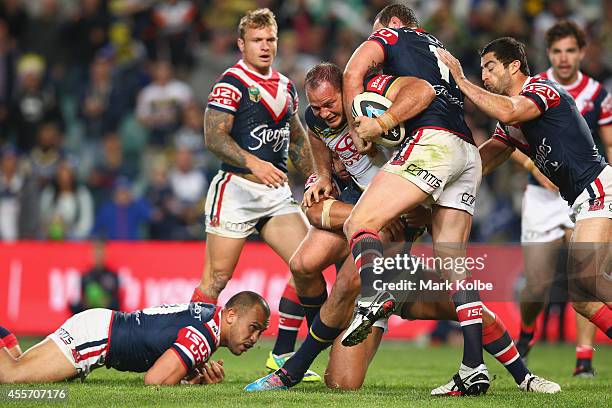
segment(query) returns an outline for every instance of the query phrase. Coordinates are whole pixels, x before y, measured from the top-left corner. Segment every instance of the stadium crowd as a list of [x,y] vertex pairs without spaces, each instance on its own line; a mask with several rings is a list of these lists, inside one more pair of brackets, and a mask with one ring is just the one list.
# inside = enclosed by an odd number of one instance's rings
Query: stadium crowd
[[[203,203],[209,183],[220,163],[204,146],[202,126],[203,108],[212,85],[220,73],[238,59],[235,26],[246,10],[267,6],[276,13],[279,24],[279,52],[275,67],[292,78],[302,96],[300,110],[304,112],[303,82],[306,71],[321,60],[333,61],[343,68],[355,48],[369,34],[375,13],[390,2],[383,0],[221,0],[1,0],[0,5],[0,240],[24,239],[78,240],[87,238],[181,240],[200,239],[203,235]],[[405,2],[415,8],[426,30],[433,32],[462,62],[465,70],[477,83],[480,77],[477,50],[496,37],[509,34],[527,43],[533,73],[548,68],[543,33],[559,18],[570,18],[582,25],[589,37],[582,70],[612,90],[612,0],[573,1],[569,0],[425,0]],[[520,233],[520,202],[527,175],[510,163],[481,183],[472,241],[517,241]],[[491,136],[495,123],[467,102],[465,115],[478,144]],[[297,198],[301,195],[303,183],[295,173],[290,184]]]

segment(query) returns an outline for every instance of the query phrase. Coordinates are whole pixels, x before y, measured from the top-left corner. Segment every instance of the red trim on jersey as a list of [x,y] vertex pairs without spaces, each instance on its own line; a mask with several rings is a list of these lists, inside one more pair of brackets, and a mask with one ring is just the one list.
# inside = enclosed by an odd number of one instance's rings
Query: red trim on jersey
[[522,96],[528,99],[534,103],[538,109],[541,114],[545,111],[542,108],[534,98],[528,95],[521,94],[520,96]]
[[395,160],[391,161],[392,166],[393,165],[403,165],[409,157],[414,147],[419,140],[422,135],[423,131],[421,128],[415,135],[413,139],[410,143],[404,154],[402,155],[400,159]]
[[217,209],[216,209],[214,218],[215,218],[220,221],[220,215],[221,211],[222,201],[225,189],[227,185],[233,174],[232,173],[228,173],[228,177],[227,178],[223,183],[221,187],[220,192],[217,203]]
[[178,359],[184,367],[185,368],[187,372],[189,372],[189,368],[183,359],[180,354],[175,348],[171,347],[170,350],[174,351]]
[[473,145],[475,145],[475,143],[468,136],[451,130],[443,127],[431,126],[426,126],[418,128],[414,130],[417,131],[428,129],[439,130],[445,131],[454,135]]
[[599,195],[598,199],[602,201],[603,203],[603,199],[605,198],[605,192],[603,188],[603,186],[598,176],[593,183],[596,185]]
[[574,88],[566,89],[574,99],[587,87],[590,78],[586,75],[583,75],[581,80]]
[[244,67],[240,64],[236,64],[235,67],[241,70],[251,79],[268,91],[272,97],[276,97],[278,93],[279,89],[279,85],[280,77],[278,71],[272,69],[269,78],[264,78],[252,72]]
[[[289,98],[286,98],[284,107],[280,114],[277,116],[271,106],[266,102],[265,98],[262,97],[259,102],[263,104],[269,112],[273,120],[277,123],[283,118],[287,111],[289,106]],[[249,88],[252,87],[248,84],[241,78],[237,75],[229,71],[226,75],[232,76],[240,81],[245,87]],[[266,86],[264,86],[263,81],[261,82],[257,82],[257,84],[268,90]],[[276,85],[277,83],[275,95],[272,97],[276,97],[276,93],[278,92],[278,80],[276,81]],[[254,80],[257,81],[257,80],[261,81],[261,78],[255,78],[251,77],[252,73],[249,77]],[[241,67],[240,67],[245,73],[250,74]]]
[[114,319],[115,311],[112,311],[109,325],[107,337],[107,344],[105,350],[105,352],[109,353],[111,341],[112,327]]

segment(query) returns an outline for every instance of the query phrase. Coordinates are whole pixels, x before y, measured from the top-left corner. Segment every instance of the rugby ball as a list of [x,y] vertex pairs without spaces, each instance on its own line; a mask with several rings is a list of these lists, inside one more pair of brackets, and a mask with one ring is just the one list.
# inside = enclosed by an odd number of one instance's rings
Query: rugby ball
[[[372,92],[363,92],[355,97],[352,103],[352,113],[353,117],[362,116],[373,118],[377,117],[383,114],[392,104],[390,100],[379,94]],[[381,145],[389,147],[395,147],[402,143],[405,137],[405,128],[403,122],[386,133],[384,133],[377,139],[374,142]]]

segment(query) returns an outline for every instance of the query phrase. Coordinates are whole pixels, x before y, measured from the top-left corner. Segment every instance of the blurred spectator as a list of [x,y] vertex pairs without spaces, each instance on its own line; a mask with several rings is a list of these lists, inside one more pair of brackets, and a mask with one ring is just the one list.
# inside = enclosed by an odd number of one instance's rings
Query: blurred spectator
[[87,238],[92,228],[94,209],[91,195],[87,188],[77,182],[75,175],[75,163],[71,163],[70,160],[64,159],[58,166],[55,179],[43,190],[40,200],[41,222],[41,229],[43,237],[54,240],[63,240],[74,239],[79,240]]
[[23,49],[28,52],[40,55],[46,62],[53,76],[59,76],[58,72],[64,62],[66,48],[62,46],[64,25],[60,11],[60,7],[57,0],[41,0],[39,15],[32,18],[25,31]]
[[193,157],[191,151],[186,148],[179,148],[176,152],[175,159],[175,163],[169,174],[169,184],[176,202],[174,210],[176,217],[180,220],[181,228],[175,234],[175,239],[195,239],[201,231],[201,227],[198,222],[198,220],[203,211],[203,201],[208,184],[206,177],[202,171],[195,168],[193,162]]
[[112,63],[110,59],[98,57],[92,63],[90,67],[89,83],[82,93],[79,105],[79,113],[83,121],[85,129],[85,134],[89,142],[95,141],[98,142],[102,140],[104,134],[116,131],[123,115],[126,111],[124,102],[126,102],[120,85],[112,80]]
[[95,308],[105,308],[115,310],[120,310],[119,287],[119,279],[117,273],[107,266],[105,258],[105,243],[101,240],[95,240],[93,243],[93,265],[81,278],[81,294],[79,303],[70,305],[71,312],[75,314],[88,309]]
[[174,238],[174,231],[179,227],[179,221],[175,215],[177,204],[168,181],[168,170],[165,160],[159,159],[151,167],[151,171],[149,183],[145,195],[152,208],[151,221],[149,225],[149,238],[156,240],[170,240]]
[[22,195],[22,191],[26,182],[26,176],[19,167],[19,160],[15,149],[7,146],[0,150],[0,240],[7,241],[12,241],[20,238],[19,229],[19,224]]
[[145,238],[141,231],[143,231],[145,226],[150,220],[152,215],[150,206],[148,202],[141,198],[135,198],[131,190],[131,184],[126,177],[121,177],[116,180],[112,197],[102,204],[96,213],[94,227],[92,233],[94,237],[102,238],[110,240],[136,240]]
[[141,124],[149,130],[150,134],[149,143],[155,146],[167,145],[169,137],[180,127],[183,109],[193,102],[193,95],[189,86],[185,83],[174,78],[172,66],[166,61],[159,61],[153,65],[153,82],[144,88],[138,96],[137,109],[137,117]]
[[8,139],[9,127],[8,129],[9,111],[16,76],[15,67],[16,56],[13,48],[10,43],[11,39],[8,31],[8,27],[5,21],[0,19],[0,145]]
[[105,199],[111,196],[113,188],[118,178],[123,176],[128,179],[134,179],[136,175],[136,167],[125,162],[121,140],[117,133],[112,132],[106,135],[103,141],[101,155],[95,159],[93,168],[88,178],[88,185],[94,197],[94,201],[97,206]]
[[63,136],[58,126],[55,122],[43,122],[38,129],[37,143],[30,153],[29,158],[30,164],[32,168],[32,174],[40,188],[44,188],[55,176],[57,168],[64,154],[61,147]]
[[192,0],[162,0],[156,4],[153,10],[153,20],[158,29],[158,50],[157,57],[169,58],[173,65],[178,68],[185,68],[190,67],[193,63],[193,57],[191,51],[190,37],[192,33],[193,24],[198,10]]
[[185,109],[183,116],[183,122],[182,126],[174,135],[174,145],[175,149],[180,149],[185,148],[190,150],[193,156],[194,166],[199,169],[203,170],[207,177],[216,173],[220,166],[220,161],[205,148],[203,130],[203,112],[196,104],[192,104]]
[[6,21],[8,25],[10,35],[14,42],[13,46],[20,46],[26,29],[29,23],[29,17],[23,5],[22,0],[3,0],[0,4],[0,19]]
[[59,126],[63,126],[63,119],[55,89],[44,81],[45,62],[39,55],[27,54],[20,58],[17,66],[18,80],[17,87],[11,104],[9,121],[19,150],[28,153],[35,143],[39,125],[43,122],[55,121]]

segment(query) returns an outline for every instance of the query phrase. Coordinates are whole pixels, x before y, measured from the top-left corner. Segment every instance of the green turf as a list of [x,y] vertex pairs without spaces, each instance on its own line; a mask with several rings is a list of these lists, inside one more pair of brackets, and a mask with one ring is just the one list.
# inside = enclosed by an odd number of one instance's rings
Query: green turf
[[[104,407],[125,406],[134,407],[165,406],[224,407],[239,408],[256,406],[309,407],[317,408],[330,406],[359,408],[419,406],[454,406],[485,407],[496,406],[517,408],[527,406],[556,407],[612,407],[612,346],[599,346],[596,352],[595,365],[598,375],[592,379],[575,379],[571,377],[574,361],[574,352],[571,346],[538,345],[530,356],[530,367],[533,372],[560,383],[563,391],[555,396],[520,392],[511,378],[497,362],[489,358],[487,362],[491,374],[496,376],[486,396],[475,398],[429,398],[430,389],[449,379],[460,362],[460,349],[451,347],[421,348],[411,343],[393,342],[385,343],[373,362],[363,388],[355,392],[328,391],[322,384],[304,384],[285,392],[246,393],[241,390],[247,383],[265,374],[263,364],[272,343],[265,342],[240,357],[231,356],[224,348],[214,358],[225,358],[226,378],[225,383],[208,386],[144,387],[142,374],[121,373],[113,370],[99,369],[91,374],[84,384],[77,382],[40,386],[20,386],[16,388],[53,388],[63,387],[69,390],[69,405],[76,407]],[[59,406],[55,403],[47,404],[22,402],[10,403],[5,399],[0,401],[0,406]],[[328,358],[326,354],[318,358],[312,368],[322,374]],[[0,386],[0,390],[5,394],[9,386]]]

